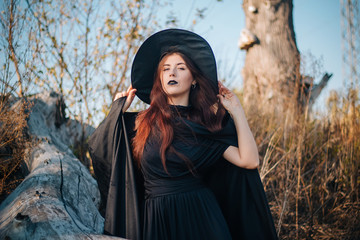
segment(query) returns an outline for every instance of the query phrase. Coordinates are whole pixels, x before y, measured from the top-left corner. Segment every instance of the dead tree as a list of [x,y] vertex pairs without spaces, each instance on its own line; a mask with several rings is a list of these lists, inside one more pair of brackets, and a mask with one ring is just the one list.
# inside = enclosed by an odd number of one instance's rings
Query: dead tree
[[[29,155],[25,160],[28,174],[24,180],[0,205],[0,239],[67,239],[71,240],[80,239],[122,239],[103,235],[104,218],[100,215],[98,209],[100,202],[100,194],[95,180],[84,166],[74,155],[71,148],[76,140],[81,136],[82,128],[81,124],[74,120],[66,119],[62,107],[62,99],[57,93],[43,93],[29,99],[33,104],[28,122],[29,135],[38,143],[28,149]],[[86,129],[87,134],[92,133],[93,129],[89,125]],[[11,107],[17,107],[18,102]]]
[[261,105],[272,111],[282,111],[294,106],[293,104],[304,106],[307,102],[311,105],[324,87],[331,76],[326,73],[320,83],[315,85],[312,78],[301,76],[300,71],[300,54],[296,44],[295,34],[293,24],[293,5],[292,0],[243,0],[243,7],[246,18],[246,28],[242,30],[241,36],[239,42],[239,47],[247,51],[246,56],[245,64],[242,72],[244,81],[244,99],[245,103],[250,104],[256,103]]

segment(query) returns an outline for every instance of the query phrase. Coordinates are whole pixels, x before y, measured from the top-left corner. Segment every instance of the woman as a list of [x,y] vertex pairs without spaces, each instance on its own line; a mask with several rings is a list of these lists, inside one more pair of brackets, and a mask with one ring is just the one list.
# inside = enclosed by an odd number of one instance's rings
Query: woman
[[[105,230],[112,234],[141,239],[274,239],[276,236],[271,216],[256,169],[259,165],[258,150],[237,96],[217,81],[215,58],[206,40],[191,32],[177,29],[168,29],[155,34],[146,40],[140,48],[134,60],[132,70],[132,86],[127,91],[117,94],[114,103],[121,100],[122,104],[117,110],[123,118],[121,122],[122,134],[126,135],[127,131],[124,127],[135,123],[135,132],[130,132],[124,141],[128,148],[123,150],[105,149],[114,153],[112,159],[112,171],[108,196]],[[149,108],[135,116],[126,119],[126,112],[134,98],[135,94],[143,101],[150,104]],[[104,131],[104,127],[100,127],[90,141],[93,160],[105,159],[104,154],[96,154],[99,143],[99,136],[109,136],[109,131]],[[142,195],[142,184],[145,191],[144,202],[136,196],[123,202],[118,194],[127,196],[136,193]],[[119,184],[119,178],[130,180],[132,190],[125,194],[128,188],[125,184]],[[131,166],[131,155],[141,170],[141,175]],[[105,120],[105,126],[117,125],[120,120]],[[123,174],[115,173],[120,168],[131,168]],[[123,212],[114,217],[120,210],[113,206],[119,203]],[[119,147],[119,141],[110,140],[112,146]],[[120,163],[126,162],[129,167],[116,165]],[[127,177],[127,172],[133,172],[135,176]],[[132,137],[132,148],[127,144]],[[251,188],[248,193],[242,193],[246,188]],[[109,119],[119,119],[110,115]],[[241,188],[244,183],[248,185]]]

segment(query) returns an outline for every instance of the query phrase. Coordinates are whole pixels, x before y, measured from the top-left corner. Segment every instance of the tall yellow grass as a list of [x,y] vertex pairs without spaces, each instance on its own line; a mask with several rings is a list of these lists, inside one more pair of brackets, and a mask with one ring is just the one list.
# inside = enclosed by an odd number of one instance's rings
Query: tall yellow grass
[[294,110],[280,114],[269,111],[269,106],[258,106],[254,105],[244,106],[262,158],[261,165],[259,169],[273,215],[278,234],[281,239],[360,239],[360,217],[359,188],[360,176],[359,172],[360,152],[360,111],[359,90],[351,89],[343,96],[336,92],[331,93],[327,102],[327,112],[317,116]]

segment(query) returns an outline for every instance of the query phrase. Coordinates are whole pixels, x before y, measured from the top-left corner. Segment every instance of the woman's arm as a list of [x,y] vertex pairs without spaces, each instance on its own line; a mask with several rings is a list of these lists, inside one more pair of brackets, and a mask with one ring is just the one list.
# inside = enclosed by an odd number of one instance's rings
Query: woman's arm
[[250,169],[256,169],[259,165],[259,159],[258,150],[256,145],[255,140],[247,122],[244,111],[239,100],[235,94],[224,86],[219,82],[219,93],[218,97],[221,103],[229,113],[234,121],[236,129],[238,141],[238,147],[230,146],[227,149],[223,154],[224,158],[235,165],[240,167]]

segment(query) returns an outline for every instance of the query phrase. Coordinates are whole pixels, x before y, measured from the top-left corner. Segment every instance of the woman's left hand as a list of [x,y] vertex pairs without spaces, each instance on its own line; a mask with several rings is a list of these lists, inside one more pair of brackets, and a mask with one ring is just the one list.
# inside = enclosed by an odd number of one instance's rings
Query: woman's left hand
[[240,101],[236,95],[230,90],[224,86],[221,82],[218,82],[219,90],[219,94],[217,95],[220,101],[220,102],[224,107],[230,114],[234,114],[237,111],[242,109],[242,107]]
[[259,165],[259,158],[257,146],[247,121],[245,115],[244,111],[238,98],[235,94],[219,82],[219,92],[218,97],[220,102],[229,113],[234,121],[235,126],[238,140],[238,147],[232,146],[228,147],[223,154],[223,156],[225,159],[239,167],[250,169],[256,169]]

